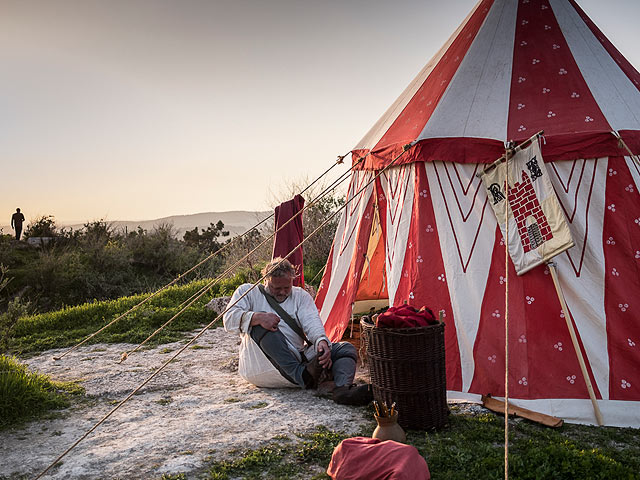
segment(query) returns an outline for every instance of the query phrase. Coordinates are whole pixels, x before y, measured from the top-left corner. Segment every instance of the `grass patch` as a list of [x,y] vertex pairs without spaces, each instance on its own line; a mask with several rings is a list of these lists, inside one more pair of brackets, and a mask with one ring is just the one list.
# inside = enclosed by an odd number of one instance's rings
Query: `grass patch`
[[[640,479],[640,429],[573,425],[565,425],[559,429],[551,429],[520,419],[513,419],[510,423],[509,477],[515,479]],[[426,459],[433,478],[460,479],[504,479],[504,421],[502,417],[489,413],[475,415],[455,413],[456,406],[452,408],[449,428],[438,432],[407,431],[407,443],[416,447]],[[325,473],[334,449],[348,435],[320,427],[310,433],[298,434],[299,442],[290,442],[279,436],[266,445],[256,449],[236,452],[235,459],[211,463],[206,478],[214,480],[247,479],[277,479],[302,478],[318,480],[329,478]],[[359,435],[370,436],[374,425],[370,424],[370,429]]]
[[[609,427],[593,427],[567,424],[559,429],[551,429],[520,419],[510,420],[509,477],[516,479],[556,478],[561,479],[603,479],[607,478],[626,479],[640,479],[640,430]],[[408,443],[416,447],[427,460],[432,475],[453,480],[470,478],[499,479],[504,478],[504,418],[490,413],[478,415],[450,415],[450,428],[437,433],[408,432]]]
[[206,478],[211,480],[252,479],[266,478],[277,480],[296,478],[330,478],[323,473],[328,464],[335,446],[343,439],[349,436],[343,433],[331,431],[322,426],[309,433],[297,435],[303,442],[284,445],[277,441],[273,441],[266,446],[256,449],[243,451],[238,458],[234,460],[215,462],[209,467]]
[[[146,295],[136,295],[109,301],[97,301],[42,314],[21,317],[11,328],[10,336],[6,342],[5,349],[9,352],[21,354],[38,352],[54,348],[71,347],[95,332],[143,300]],[[180,310],[180,304],[205,285],[206,279],[169,288],[157,296],[91,339],[88,343],[140,343]],[[214,313],[204,308],[205,303],[219,293],[210,291],[199,300],[189,307],[151,340],[147,344],[151,346],[183,340],[185,332],[189,332],[211,322],[215,317]]]
[[163,474],[161,478],[161,480],[187,480],[187,476],[183,473],[179,473],[177,474]]
[[0,354],[0,429],[35,418],[50,410],[63,408],[69,406],[69,396],[83,394],[85,390],[74,382],[58,382],[50,380],[48,376],[29,371],[25,365],[19,363],[15,358]]
[[267,407],[269,403],[265,402],[259,402],[255,404],[248,407],[249,410],[257,409],[261,409]]

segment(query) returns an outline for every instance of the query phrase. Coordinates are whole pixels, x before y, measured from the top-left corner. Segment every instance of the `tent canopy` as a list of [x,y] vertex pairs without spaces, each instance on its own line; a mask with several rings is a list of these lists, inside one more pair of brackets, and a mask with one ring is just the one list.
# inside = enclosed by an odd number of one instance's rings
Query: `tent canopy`
[[[504,153],[504,141],[521,142],[543,129],[542,154],[554,189],[576,245],[555,258],[568,305],[606,425],[640,426],[640,300],[640,168],[614,134],[619,135],[634,154],[640,152],[640,75],[613,46],[573,0],[482,0],[423,70],[353,150],[354,160],[364,157],[363,166],[353,174],[348,194],[349,203],[340,221],[316,302],[332,341],[339,339],[347,326],[354,302],[366,291],[386,292],[390,304],[408,303],[445,311],[448,391],[452,397],[478,399],[480,394],[504,395],[504,344],[505,264],[503,239],[477,172]],[[519,277],[509,260],[509,304],[510,396],[518,405],[580,423],[595,423],[594,414],[549,272],[544,264]],[[372,181],[377,170],[390,164],[407,144],[412,145],[394,166]],[[382,232],[378,244],[372,229]]]
[[491,162],[502,154],[504,140],[524,141],[539,130],[544,130],[546,143],[544,153],[547,161],[621,155],[611,131],[618,131],[635,152],[640,151],[640,75],[607,39],[573,0],[482,0],[452,36],[354,149],[355,157],[368,154],[363,168],[378,169],[386,165],[402,151],[403,145],[417,142],[416,148],[402,158],[402,162],[439,160],[463,163]]

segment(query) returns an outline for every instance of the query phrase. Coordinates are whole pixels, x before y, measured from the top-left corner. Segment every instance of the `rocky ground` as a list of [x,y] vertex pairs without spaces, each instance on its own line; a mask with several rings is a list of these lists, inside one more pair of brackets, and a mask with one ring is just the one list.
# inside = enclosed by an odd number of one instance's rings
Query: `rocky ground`
[[[205,333],[197,342],[195,348],[190,347],[66,456],[59,467],[50,470],[44,478],[58,479],[121,478],[160,478],[163,474],[197,471],[214,459],[224,459],[232,449],[252,448],[284,435],[295,439],[294,433],[311,430],[321,425],[350,434],[360,431],[371,420],[368,409],[342,406],[299,389],[259,389],[243,381],[236,373],[238,338],[219,328]],[[167,360],[185,342],[178,342],[134,353],[122,364],[117,363],[122,352],[132,350],[132,345],[94,345],[80,348],[58,361],[51,359],[62,350],[49,351],[26,361],[30,368],[49,375],[55,380],[77,380],[86,390],[86,395],[71,407],[46,418],[1,433],[0,445],[0,478],[34,478]],[[363,370],[358,375],[365,381]]]

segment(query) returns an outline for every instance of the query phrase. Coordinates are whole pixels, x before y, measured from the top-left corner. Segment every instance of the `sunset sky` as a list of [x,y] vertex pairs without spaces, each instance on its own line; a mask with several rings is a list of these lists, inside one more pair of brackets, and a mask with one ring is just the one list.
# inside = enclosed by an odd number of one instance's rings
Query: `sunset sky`
[[[14,209],[20,206],[28,220],[47,214],[62,222],[94,220],[138,220],[211,211],[268,209],[289,183],[313,179],[333,163],[337,155],[349,152],[474,7],[475,0],[420,1],[406,0],[379,2],[360,0],[73,0],[0,0],[0,155],[1,159],[0,224],[7,224]],[[577,0],[580,5],[637,69],[640,65],[638,26],[640,3],[636,0]]]

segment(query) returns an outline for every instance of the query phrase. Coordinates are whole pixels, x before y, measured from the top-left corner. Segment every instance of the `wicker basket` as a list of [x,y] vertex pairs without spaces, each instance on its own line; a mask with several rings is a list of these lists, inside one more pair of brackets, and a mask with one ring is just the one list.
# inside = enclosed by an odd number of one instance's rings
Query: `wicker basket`
[[366,344],[367,357],[373,388],[374,398],[379,402],[385,402],[389,406],[395,401],[399,414],[399,424],[404,428],[425,430],[441,428],[447,424],[449,412],[446,397],[446,382],[444,336],[444,323],[426,327],[399,329],[379,328],[368,322],[361,321],[362,339]]

